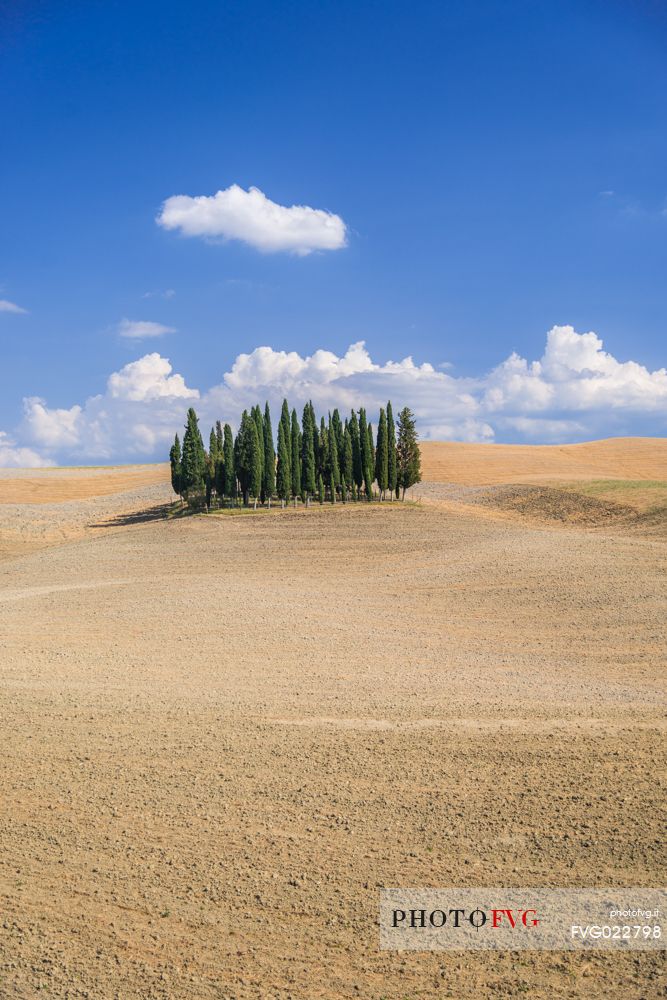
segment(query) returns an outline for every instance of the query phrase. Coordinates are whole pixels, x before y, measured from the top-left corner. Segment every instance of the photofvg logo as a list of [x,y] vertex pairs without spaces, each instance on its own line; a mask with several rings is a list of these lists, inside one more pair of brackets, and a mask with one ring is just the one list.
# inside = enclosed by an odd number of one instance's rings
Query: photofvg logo
[[474,889],[382,889],[380,896],[380,944],[383,949],[408,950],[492,949],[497,950],[573,950],[588,949],[651,950],[665,948],[664,916],[667,912],[667,889],[558,889],[536,888],[519,889],[481,888]]

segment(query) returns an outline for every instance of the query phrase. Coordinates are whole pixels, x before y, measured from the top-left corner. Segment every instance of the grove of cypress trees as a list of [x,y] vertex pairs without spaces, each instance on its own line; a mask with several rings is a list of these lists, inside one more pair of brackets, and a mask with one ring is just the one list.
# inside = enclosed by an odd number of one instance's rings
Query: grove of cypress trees
[[237,489],[236,482],[237,484],[234,460],[234,444],[232,432],[230,425],[227,422],[224,426],[223,437],[223,457],[224,481],[223,494],[233,500],[236,498]]
[[382,501],[388,486],[388,436],[387,421],[385,411],[381,407],[380,412],[377,437],[377,445],[375,459],[375,478],[378,484],[380,495]]
[[404,500],[406,489],[421,481],[421,475],[420,452],[414,416],[409,408],[405,407],[399,414],[397,448],[397,468],[398,484],[402,490],[402,495]]
[[387,419],[388,453],[388,488],[392,501],[397,491],[397,472],[395,428],[391,401],[388,401],[386,413]]
[[178,434],[176,434],[173,445],[170,450],[170,459],[171,481],[172,489],[177,495],[181,496],[181,448]]
[[285,437],[284,423],[281,417],[278,430],[278,455],[276,479],[276,490],[278,498],[281,500],[283,507],[285,501],[289,499],[291,486],[289,450]]
[[195,410],[192,407],[188,409],[186,421],[186,428],[184,436],[181,463],[181,492],[189,499],[193,496],[198,496],[204,492],[205,464],[206,460],[204,447]]
[[296,410],[293,408],[291,416],[290,441],[291,449],[291,484],[292,494],[295,500],[302,494],[301,455],[301,438]]
[[275,491],[276,485],[276,456],[273,441],[273,435],[268,400],[265,405],[265,409],[263,423],[263,487],[262,491],[265,498],[267,498],[270,506],[271,498]]

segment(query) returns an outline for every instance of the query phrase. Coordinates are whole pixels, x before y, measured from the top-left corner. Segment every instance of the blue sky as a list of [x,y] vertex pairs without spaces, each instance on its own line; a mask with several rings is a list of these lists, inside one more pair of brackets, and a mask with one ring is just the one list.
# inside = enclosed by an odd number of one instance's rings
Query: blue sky
[[[244,402],[247,389],[272,399],[288,389],[345,405],[359,393],[414,396],[425,435],[487,440],[571,440],[616,433],[666,433],[665,342],[667,207],[667,13],[662,3],[579,0],[455,3],[322,3],[18,2],[0,7],[0,92],[4,94],[0,175],[3,203],[0,258],[0,331],[2,342],[0,429],[6,460],[127,460],[159,456],[184,399],[197,392],[205,415]],[[203,238],[155,222],[167,198],[212,196],[233,186],[258,188],[276,207],[307,206],[339,218],[345,245],[301,254],[222,236]],[[321,349],[340,359],[356,342],[365,341],[366,359],[325,376],[308,358]],[[120,336],[121,321],[159,324],[174,331],[151,337]],[[246,384],[233,375],[240,354],[251,355]],[[172,394],[164,380],[175,374],[189,390]],[[415,360],[411,371],[386,368],[408,355]],[[120,383],[135,387],[111,392],[109,377],[122,372]],[[138,451],[131,430],[140,424],[147,431]],[[526,368],[502,367],[515,351]],[[100,419],[123,428],[100,433]],[[90,444],[90,424],[97,422],[98,443]],[[594,331],[598,341],[572,339]]]

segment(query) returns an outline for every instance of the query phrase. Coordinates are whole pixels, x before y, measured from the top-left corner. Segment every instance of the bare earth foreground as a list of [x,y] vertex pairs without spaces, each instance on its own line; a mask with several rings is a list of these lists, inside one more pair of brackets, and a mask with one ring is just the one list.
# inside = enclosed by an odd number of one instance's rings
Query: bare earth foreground
[[378,889],[382,886],[658,886],[664,884],[664,657],[667,441],[592,444],[577,467],[533,451],[491,456],[484,473],[484,446],[427,445],[420,504],[351,505],[282,512],[164,518],[171,497],[165,468],[3,471],[0,477],[0,693],[3,745],[0,761],[0,997],[244,999],[249,998],[616,997],[653,999],[664,994],[662,953],[391,953],[378,950]]

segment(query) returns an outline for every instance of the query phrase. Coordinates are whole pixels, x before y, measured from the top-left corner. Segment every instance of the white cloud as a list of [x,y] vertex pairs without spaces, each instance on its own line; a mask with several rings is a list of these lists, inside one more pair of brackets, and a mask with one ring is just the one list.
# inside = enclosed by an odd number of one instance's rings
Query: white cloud
[[272,201],[258,188],[252,187],[247,191],[235,184],[212,196],[175,195],[165,201],[156,220],[162,228],[180,231],[181,235],[226,240],[239,240],[263,252],[287,251],[302,256],[318,250],[333,250],[345,247],[347,240],[346,225],[339,216],[327,211],[303,205],[283,206]]
[[105,392],[88,398],[83,405],[76,404],[68,409],[49,408],[44,400],[34,397],[24,400],[24,418],[21,430],[27,441],[61,460],[98,460],[109,461],[153,456],[160,457],[183,422],[185,411],[191,400],[199,400],[199,390],[188,388],[181,374],[173,373],[170,361],[156,353],[150,353],[109,375]]
[[8,300],[4,299],[0,299],[0,312],[3,312],[15,314],[26,314],[27,310]]
[[[18,436],[22,444],[34,446],[34,460],[122,461],[164,457],[175,432],[182,430],[187,407],[195,403],[204,435],[216,418],[235,424],[243,408],[268,399],[276,419],[284,395],[299,412],[310,398],[319,414],[338,406],[342,413],[364,405],[375,423],[379,408],[391,397],[396,413],[405,404],[414,409],[422,438],[473,441],[507,440],[537,442],[569,441],[621,434],[667,434],[667,370],[650,371],[635,361],[620,362],[604,350],[601,339],[594,333],[579,334],[571,326],[558,326],[549,331],[541,359],[529,361],[514,353],[491,371],[474,378],[458,377],[429,363],[416,364],[411,357],[382,363],[374,362],[362,341],[351,345],[342,357],[322,348],[307,356],[263,346],[239,355],[217,385],[202,391],[188,387],[182,375],[173,372],[169,361],[154,351],[110,374],[105,391],[67,409],[51,409],[42,398],[26,398],[24,420]],[[0,464],[16,463],[8,441],[0,439]]]
[[14,440],[4,432],[0,431],[0,467],[31,468],[45,467],[53,465],[55,461],[43,457],[31,448],[20,446],[16,446]]
[[175,328],[151,321],[136,321],[123,318],[117,328],[117,332],[121,337],[137,339],[152,338],[175,332]]
[[118,372],[112,373],[107,382],[108,395],[113,398],[135,401],[149,401],[162,398],[195,399],[199,397],[198,390],[188,388],[181,374],[171,374],[171,364],[167,359],[154,352],[126,365]]

